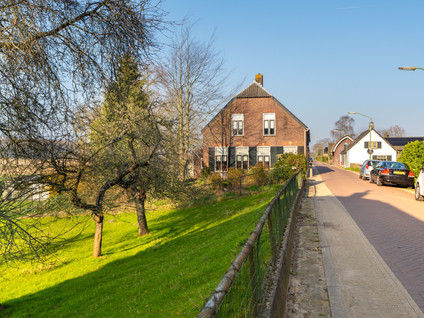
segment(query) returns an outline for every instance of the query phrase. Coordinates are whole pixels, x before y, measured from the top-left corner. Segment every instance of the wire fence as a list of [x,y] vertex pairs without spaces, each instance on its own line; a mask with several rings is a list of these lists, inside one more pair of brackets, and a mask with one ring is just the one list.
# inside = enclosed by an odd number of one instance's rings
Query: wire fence
[[253,232],[213,293],[199,313],[198,318],[223,317],[259,317],[265,306],[264,295],[269,285],[273,269],[276,265],[279,250],[281,246],[292,207],[303,180],[303,174],[301,170],[290,178],[269,204]]

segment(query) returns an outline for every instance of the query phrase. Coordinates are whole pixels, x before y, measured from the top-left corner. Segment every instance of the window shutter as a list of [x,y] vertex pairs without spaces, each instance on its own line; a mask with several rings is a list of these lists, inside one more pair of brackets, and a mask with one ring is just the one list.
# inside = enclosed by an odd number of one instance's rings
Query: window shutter
[[257,163],[257,148],[255,147],[249,147],[249,167],[252,167],[256,165]]
[[215,149],[213,147],[209,147],[209,168],[211,172],[214,171],[215,171],[215,164],[214,166],[215,160]]
[[377,142],[377,148],[380,149],[382,148],[382,142]]
[[229,159],[229,165],[227,166],[232,167],[236,167],[235,160],[235,147],[229,147],[228,151]]
[[392,161],[392,156],[390,155],[387,156],[387,161]]
[[367,142],[364,142],[364,148],[369,148],[369,142],[365,141]]
[[297,154],[304,154],[304,146],[298,146]]
[[272,147],[270,148],[271,156],[271,166],[272,166],[276,163],[277,159],[277,147]]

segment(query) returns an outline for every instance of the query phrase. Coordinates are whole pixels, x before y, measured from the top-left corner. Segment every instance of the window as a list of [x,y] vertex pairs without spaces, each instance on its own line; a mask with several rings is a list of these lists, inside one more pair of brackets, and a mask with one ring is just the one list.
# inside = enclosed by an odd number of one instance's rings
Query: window
[[244,134],[244,114],[232,114],[232,135],[235,136],[243,136]]
[[262,165],[265,168],[269,168],[270,166],[270,156],[268,155],[259,155],[258,158],[258,164]]
[[215,147],[215,171],[220,172],[224,171],[228,171],[228,147]]
[[390,155],[373,155],[372,158],[374,160],[389,161],[393,160],[392,159],[392,156]]
[[248,154],[249,148],[247,147],[236,147],[236,168],[240,169],[244,169],[247,170],[249,166],[248,163]]
[[275,113],[264,113],[263,116],[263,134],[266,135],[275,135]]
[[269,168],[271,167],[270,154],[270,147],[268,146],[258,146],[257,149],[257,160],[259,165],[261,165],[265,168]]
[[365,141],[364,144],[364,148],[371,149],[380,149],[382,148],[382,144],[381,142],[377,142],[371,141],[372,142]]

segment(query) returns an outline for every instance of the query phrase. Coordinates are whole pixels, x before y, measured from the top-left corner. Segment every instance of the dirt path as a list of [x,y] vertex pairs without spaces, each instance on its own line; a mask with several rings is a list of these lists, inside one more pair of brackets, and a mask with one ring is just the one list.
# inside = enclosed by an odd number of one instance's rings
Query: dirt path
[[299,211],[296,233],[293,259],[289,285],[289,292],[286,310],[286,317],[290,318],[311,317],[331,317],[331,315],[329,303],[321,250],[313,195],[313,188],[311,187],[305,191]]

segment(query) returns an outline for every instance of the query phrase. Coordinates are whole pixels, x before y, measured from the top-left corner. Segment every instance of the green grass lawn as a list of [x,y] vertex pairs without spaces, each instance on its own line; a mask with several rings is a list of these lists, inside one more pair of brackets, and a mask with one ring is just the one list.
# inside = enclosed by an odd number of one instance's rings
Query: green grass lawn
[[132,213],[124,213],[105,217],[103,248],[103,257],[97,259],[91,258],[94,224],[88,216],[82,216],[61,220],[50,227],[52,231],[69,224],[78,223],[77,227],[67,235],[71,236],[85,226],[84,231],[74,241],[63,244],[57,257],[58,261],[55,265],[34,265],[22,264],[17,268],[0,267],[0,303],[7,308],[0,312],[0,316],[14,317],[193,317],[197,315],[204,302],[217,285],[255,226],[266,206],[281,186],[277,186],[248,196],[228,198],[224,201],[196,207],[152,211],[147,214],[151,234],[140,238],[137,237],[136,215]]

